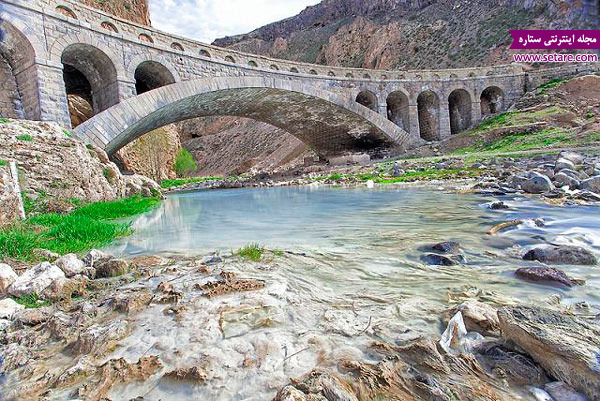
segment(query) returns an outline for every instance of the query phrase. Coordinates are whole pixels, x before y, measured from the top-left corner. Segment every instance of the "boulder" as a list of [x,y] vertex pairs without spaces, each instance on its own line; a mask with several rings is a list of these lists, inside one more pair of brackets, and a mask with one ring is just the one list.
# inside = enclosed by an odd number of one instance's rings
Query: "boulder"
[[496,201],[498,202],[493,202],[489,204],[489,208],[492,210],[504,210],[509,209],[509,206],[507,205],[502,201]]
[[569,161],[576,165],[579,165],[583,163],[586,157],[583,155],[575,152],[569,151],[561,151],[559,154],[559,160],[564,159]]
[[582,247],[563,245],[559,245],[557,246],[548,246],[535,248],[528,251],[523,257],[523,259],[532,261],[535,260],[544,263],[571,264],[574,265],[597,265],[597,258],[592,253],[592,252]]
[[575,169],[575,164],[571,161],[564,158],[560,158],[556,161],[555,166],[555,171],[559,171],[563,169],[571,169],[571,170]]
[[32,251],[33,255],[42,260],[46,261],[53,262],[59,258],[60,256],[59,254],[46,249],[37,248]]
[[544,385],[544,390],[552,397],[554,401],[587,401],[586,397],[564,383],[565,382],[551,382]]
[[94,263],[94,267],[96,271],[96,278],[106,278],[117,277],[129,273],[129,266],[128,262],[122,259],[110,258],[108,259],[102,259],[98,260]]
[[576,179],[562,172],[560,172],[555,175],[553,179],[556,186],[558,187],[562,187],[567,186],[572,190],[578,189],[580,185],[580,182]]
[[464,302],[450,309],[444,313],[444,320],[449,321],[457,312],[461,312],[466,329],[470,332],[477,332],[483,335],[499,335],[499,323],[496,309],[489,305],[472,299],[469,299]]
[[581,182],[580,188],[583,190],[587,190],[595,193],[600,194],[600,175],[598,175],[585,180]]
[[569,287],[582,284],[579,280],[575,280],[567,276],[563,271],[553,267],[543,266],[536,266],[534,267],[528,267],[520,268],[515,272],[516,276],[528,280],[538,282],[553,282],[562,284]]
[[447,253],[456,253],[460,252],[460,244],[457,242],[447,241],[445,242],[441,242],[434,245],[432,247],[433,250],[438,252]]
[[43,291],[55,281],[60,279],[64,279],[65,277],[64,273],[58,267],[47,262],[43,262],[29,269],[22,275],[18,277],[9,289],[9,293],[14,296],[17,297],[34,294],[40,295]]
[[124,175],[123,179],[125,187],[125,196],[129,197],[138,195],[139,196],[147,197],[160,196],[162,190],[160,186],[153,180],[149,178],[142,175],[134,174],[132,175]]
[[101,251],[94,249],[93,249],[84,257],[83,261],[86,267],[91,267],[91,268],[95,267],[95,262],[102,259],[110,259],[112,256]]
[[531,178],[527,180],[521,184],[521,188],[527,193],[538,194],[550,191],[554,189],[554,187],[552,183],[548,177],[544,175],[540,174],[536,174]]
[[85,263],[81,260],[74,254],[68,254],[61,257],[55,261],[55,265],[61,269],[68,278],[72,277],[79,274],[83,274],[86,269]]
[[6,298],[0,301],[0,319],[12,319],[14,314],[19,311],[25,308],[24,306],[19,304],[10,298]]
[[5,294],[8,290],[8,289],[14,282],[18,277],[14,270],[9,265],[0,263],[0,295]]
[[421,256],[421,260],[426,264],[430,265],[445,266],[450,266],[457,265],[458,262],[451,258],[447,256],[436,254],[431,253],[427,254]]
[[513,343],[526,352],[554,378],[565,383],[571,387],[584,394],[592,401],[600,401],[600,327],[573,316],[562,314],[558,312],[536,307],[517,306],[501,308],[498,313],[500,325],[504,338]]

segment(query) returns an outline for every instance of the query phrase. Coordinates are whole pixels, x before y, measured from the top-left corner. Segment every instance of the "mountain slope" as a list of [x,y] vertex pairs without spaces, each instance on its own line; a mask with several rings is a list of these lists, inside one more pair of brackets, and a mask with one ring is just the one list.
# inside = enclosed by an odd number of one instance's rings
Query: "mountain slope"
[[215,45],[297,61],[333,65],[381,69],[417,69],[477,66],[512,62],[509,48],[511,42],[510,29],[582,29],[597,28],[598,2],[587,0],[501,0],[492,2],[487,0],[324,0],[318,5],[309,7],[296,16],[264,26],[250,33],[216,40]]

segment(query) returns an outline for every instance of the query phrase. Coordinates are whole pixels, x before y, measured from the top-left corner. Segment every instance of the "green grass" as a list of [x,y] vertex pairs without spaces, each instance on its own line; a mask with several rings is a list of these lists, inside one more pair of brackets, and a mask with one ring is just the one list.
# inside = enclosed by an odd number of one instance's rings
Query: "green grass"
[[223,180],[223,177],[195,177],[191,178],[181,179],[168,180],[164,180],[161,184],[162,188],[167,189],[178,187],[193,183],[203,183],[212,181],[216,181]]
[[264,247],[258,244],[254,243],[255,244],[250,244],[243,247],[238,250],[235,254],[241,256],[242,258],[250,260],[256,262],[260,261],[264,252]]
[[117,238],[132,234],[132,230],[129,223],[114,222],[110,220],[132,216],[149,211],[158,206],[160,200],[156,198],[148,198],[134,197],[117,201],[94,203],[84,206],[68,214],[47,213],[36,216],[8,227],[0,231],[0,259],[9,258],[25,261],[31,261],[36,259],[32,251],[37,248],[46,249],[60,254],[84,252],[90,249],[105,246]]
[[283,256],[284,254],[285,253],[281,250],[279,249],[275,249],[271,252],[276,256]]
[[13,298],[15,302],[23,306],[27,309],[34,309],[43,307],[48,306],[51,304],[49,301],[41,300],[40,299],[37,294],[33,294],[29,295],[25,295],[21,297],[17,298]]
[[523,151],[548,148],[560,145],[565,146],[572,145],[573,138],[573,133],[561,128],[548,128],[538,132],[507,135],[500,139],[492,143],[488,144],[479,143],[471,147],[457,150],[452,154],[464,154],[482,152],[506,152]]
[[73,138],[73,134],[69,131],[68,130],[63,128],[62,130],[66,137],[67,136],[69,138]]
[[566,81],[567,79],[560,78],[556,78],[540,86],[538,89],[542,91],[543,94],[547,89],[555,88],[553,87],[555,87]]
[[0,123],[9,123],[10,121],[9,119],[2,117],[0,117]]
[[0,166],[4,166],[8,165],[8,162],[4,160],[0,159]]
[[22,134],[24,135],[19,135],[16,137],[17,139],[22,141],[31,142],[33,140],[32,136],[27,134]]
[[397,177],[374,177],[368,178],[379,184],[388,184],[406,182],[411,182],[425,180],[431,180],[456,178],[463,178],[476,177],[480,175],[480,170],[472,169],[445,169],[441,170],[433,169],[425,169],[427,170],[409,172]]

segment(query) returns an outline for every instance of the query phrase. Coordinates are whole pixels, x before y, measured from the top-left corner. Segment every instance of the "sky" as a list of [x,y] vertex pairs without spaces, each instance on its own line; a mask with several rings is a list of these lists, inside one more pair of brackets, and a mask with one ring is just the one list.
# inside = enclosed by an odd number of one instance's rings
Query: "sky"
[[149,0],[152,25],[159,30],[208,43],[212,43],[217,38],[246,33],[262,26],[297,14],[309,5],[317,4],[321,0]]

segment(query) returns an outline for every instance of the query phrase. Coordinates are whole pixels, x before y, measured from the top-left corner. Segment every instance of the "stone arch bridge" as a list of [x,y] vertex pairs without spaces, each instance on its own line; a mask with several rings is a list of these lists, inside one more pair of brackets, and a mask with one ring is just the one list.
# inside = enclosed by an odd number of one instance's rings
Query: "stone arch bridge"
[[[471,127],[487,115],[501,112],[525,92],[551,79],[597,68],[594,64],[572,65],[529,73],[520,65],[421,71],[387,71],[323,66],[274,59],[216,47],[173,35],[117,18],[80,4],[65,0],[0,0],[0,116],[55,121],[66,127],[74,128],[76,136],[104,148],[110,155],[138,137],[160,126],[195,117],[222,115],[247,117],[266,122],[290,132],[324,156],[396,146],[406,147],[429,141],[441,140]],[[87,102],[93,115],[85,116],[88,120],[76,127],[72,126],[72,95]]]

